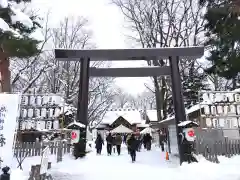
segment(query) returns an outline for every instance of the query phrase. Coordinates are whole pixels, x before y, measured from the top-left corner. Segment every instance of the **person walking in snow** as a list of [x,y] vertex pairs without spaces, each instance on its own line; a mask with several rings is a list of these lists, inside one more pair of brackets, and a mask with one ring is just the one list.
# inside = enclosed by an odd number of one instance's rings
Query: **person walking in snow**
[[148,151],[151,150],[152,138],[152,137],[148,132],[144,137],[144,141],[146,148]]
[[126,143],[128,151],[128,154],[130,154],[130,150],[128,145],[128,141],[130,138],[132,134],[128,134],[126,138]]
[[104,145],[104,143],[103,139],[100,134],[97,134],[97,137],[95,141],[95,147],[98,155],[99,154],[100,156],[102,149],[102,145]]
[[134,162],[136,161],[136,152],[138,147],[138,143],[136,139],[134,134],[132,134],[130,138],[129,138],[127,142],[129,149],[130,155],[133,163]]
[[118,155],[120,155],[121,151],[122,137],[120,134],[117,134],[115,138],[115,143]]
[[111,155],[112,153],[112,148],[114,141],[113,143],[114,139],[113,136],[111,134],[110,132],[106,138],[107,146],[107,151],[108,155]]

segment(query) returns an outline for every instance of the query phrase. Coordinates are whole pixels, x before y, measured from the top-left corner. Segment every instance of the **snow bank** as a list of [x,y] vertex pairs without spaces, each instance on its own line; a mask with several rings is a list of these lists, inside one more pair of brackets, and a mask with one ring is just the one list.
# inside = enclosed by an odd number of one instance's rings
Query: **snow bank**
[[[239,180],[240,178],[240,173],[239,169],[240,165],[240,156],[235,156],[231,158],[224,157],[220,156],[219,159],[220,163],[218,164],[207,161],[204,157],[200,156],[198,156],[199,163],[195,163],[189,164],[184,163],[181,167],[178,168],[178,173],[175,175],[179,174],[182,180],[184,178],[184,174],[188,176],[189,177],[194,177],[195,180],[205,179],[206,180],[225,180],[223,179]],[[191,178],[186,178],[189,179]]]

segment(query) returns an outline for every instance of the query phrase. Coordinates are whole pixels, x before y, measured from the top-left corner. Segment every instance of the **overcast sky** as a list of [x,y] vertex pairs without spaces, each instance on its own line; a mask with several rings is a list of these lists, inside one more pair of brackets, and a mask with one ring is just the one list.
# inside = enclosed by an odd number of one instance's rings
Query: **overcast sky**
[[[110,0],[46,0],[33,0],[33,7],[39,9],[42,15],[46,14],[50,10],[51,12],[50,19],[49,19],[51,26],[56,26],[60,20],[67,16],[83,16],[87,18],[90,23],[90,27],[94,34],[94,41],[97,45],[97,47],[102,49],[113,48],[111,49],[120,48],[127,48],[135,46],[130,43],[126,43],[127,39],[125,35],[129,32],[124,27],[124,20],[123,16],[119,10],[114,5],[110,4]],[[135,94],[141,93],[145,88],[143,83],[149,82],[149,78],[119,78],[115,81],[117,85],[120,86],[130,93]],[[142,61],[138,62],[135,61],[131,62],[115,62],[112,67],[133,67],[146,66],[146,62]]]

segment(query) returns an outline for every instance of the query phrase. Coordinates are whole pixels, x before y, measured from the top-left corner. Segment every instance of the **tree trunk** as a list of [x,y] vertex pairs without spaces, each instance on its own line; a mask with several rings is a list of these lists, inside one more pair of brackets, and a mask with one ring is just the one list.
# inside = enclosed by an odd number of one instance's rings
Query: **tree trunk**
[[10,84],[11,74],[9,69],[10,63],[9,58],[6,57],[5,53],[1,52],[0,53],[0,67],[1,83],[1,92],[11,92],[11,82]]

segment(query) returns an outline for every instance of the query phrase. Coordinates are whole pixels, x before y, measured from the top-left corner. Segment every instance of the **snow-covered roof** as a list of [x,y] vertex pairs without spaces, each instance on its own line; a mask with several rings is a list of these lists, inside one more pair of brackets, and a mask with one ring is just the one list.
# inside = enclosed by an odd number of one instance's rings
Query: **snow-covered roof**
[[[205,108],[203,107],[208,105],[206,105],[197,104],[193,106],[188,109],[185,109],[185,111],[186,115],[190,114],[201,109],[201,108]],[[175,118],[175,115],[171,116],[167,118],[160,122],[161,123],[169,121]]]
[[112,130],[111,133],[129,133],[134,132],[132,130],[122,125],[119,125],[119,126]]
[[122,117],[126,120],[131,124],[140,124],[142,121],[141,112],[140,114],[139,110],[133,109],[112,109],[108,111],[107,111],[104,116],[102,121],[101,124],[111,124],[120,117]]
[[197,125],[198,127],[198,123],[188,120],[186,121],[181,122],[177,125],[180,126],[178,127],[185,126],[188,124],[192,123]]
[[139,133],[141,134],[145,134],[150,133],[150,134],[156,130],[152,129],[154,128],[148,127],[144,129]]
[[158,121],[157,114],[157,110],[146,110],[146,114],[148,118],[151,122],[154,122]]
[[146,120],[142,120],[141,124],[137,124],[137,127],[145,128],[150,126],[148,125],[150,124],[146,124]]
[[79,122],[73,121],[75,122],[70,123],[67,127],[68,127],[75,125],[83,128],[87,127],[85,125]]

